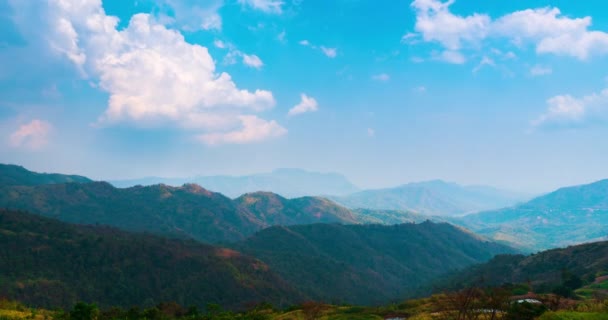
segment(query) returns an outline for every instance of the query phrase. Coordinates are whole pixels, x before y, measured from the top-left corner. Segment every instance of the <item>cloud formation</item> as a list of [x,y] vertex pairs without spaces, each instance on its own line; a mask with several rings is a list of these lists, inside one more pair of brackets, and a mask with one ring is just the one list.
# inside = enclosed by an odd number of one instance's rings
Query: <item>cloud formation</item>
[[608,120],[608,89],[604,89],[603,91],[582,97],[578,98],[570,95],[558,95],[547,100],[548,108],[546,112],[531,123],[536,127],[565,127],[582,126],[589,123]]
[[411,44],[411,40],[420,38],[426,42],[434,42],[440,44],[445,52],[438,56],[445,56],[444,61],[452,63],[462,63],[463,58],[455,58],[464,50],[476,50],[482,48],[484,40],[493,39],[507,39],[515,46],[520,48],[529,44],[535,46],[536,54],[550,54],[574,57],[580,60],[585,60],[592,56],[608,54],[608,33],[600,31],[591,30],[592,21],[591,17],[577,18],[570,18],[562,15],[560,9],[549,7],[523,10],[510,13],[493,20],[489,15],[476,13],[466,16],[461,16],[451,12],[450,7],[456,0],[415,0],[410,4],[416,13],[415,33],[407,33],[402,40]]
[[238,0],[238,3],[248,6],[254,9],[259,10],[266,13],[275,14],[282,14],[283,10],[282,9],[284,2],[280,0]]
[[30,122],[22,125],[14,132],[9,136],[9,144],[15,148],[24,148],[32,150],[38,150],[44,147],[48,144],[48,135],[52,132],[53,128],[51,124],[45,121],[37,119],[35,119]]
[[[238,88],[228,73],[216,73],[214,61],[206,47],[188,43],[178,31],[167,28],[148,14],[137,14],[132,16],[127,26],[121,30],[117,29],[118,19],[105,13],[100,0],[84,0],[74,3],[57,0],[51,0],[41,14],[50,28],[40,28],[39,41],[46,41],[51,50],[68,59],[79,69],[85,78],[97,82],[98,87],[109,94],[108,107],[97,123],[104,126],[122,122],[148,126],[165,126],[170,125],[206,134],[221,133],[240,125],[240,130],[247,130],[249,136],[256,133],[265,135],[260,138],[241,139],[240,141],[259,141],[263,138],[275,137],[251,126],[259,125],[267,129],[266,120],[258,119],[254,114],[275,107],[275,100],[271,91],[257,89],[252,91]],[[264,64],[256,55],[243,55],[243,63],[258,69]],[[33,5],[21,1],[13,3],[16,11],[38,9]],[[270,121],[273,129],[284,132],[276,122]],[[252,117],[260,121],[244,120]],[[227,143],[236,139],[222,139]]]
[[288,115],[289,116],[294,116],[309,112],[314,112],[318,110],[318,105],[317,101],[313,98],[306,95],[306,94],[302,93],[301,96],[301,102],[289,110]]
[[209,145],[230,144],[240,144],[256,142],[272,138],[276,138],[286,134],[287,130],[279,125],[275,120],[267,121],[254,116],[240,116],[239,119],[242,124],[242,127],[238,129],[226,132],[218,132],[203,134],[198,136],[198,139],[202,142]]

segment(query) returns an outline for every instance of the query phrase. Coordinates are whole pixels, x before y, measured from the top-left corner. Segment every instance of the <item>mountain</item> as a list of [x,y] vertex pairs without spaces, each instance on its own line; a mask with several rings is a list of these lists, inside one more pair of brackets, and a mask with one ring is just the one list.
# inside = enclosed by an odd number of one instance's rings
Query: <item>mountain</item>
[[94,301],[105,307],[112,306],[130,307],[134,305],[149,306],[162,302],[175,301],[183,305],[196,305],[203,307],[209,303],[216,303],[231,308],[241,308],[251,304],[269,301],[281,305],[288,305],[303,300],[301,295],[263,263],[233,250],[201,244],[193,241],[172,240],[150,235],[129,233],[106,227],[71,225],[55,220],[20,212],[0,210],[0,296],[18,300],[31,305],[49,307],[70,307],[78,301]]
[[447,290],[459,289],[471,285],[478,285],[481,279],[484,286],[499,286],[505,284],[529,284],[534,292],[549,292],[564,284],[569,279],[580,279],[579,285],[575,285],[570,289],[575,289],[587,283],[593,283],[597,277],[606,275],[608,271],[608,242],[597,242],[574,246],[562,249],[554,249],[527,256],[521,255],[499,255],[485,263],[473,266],[449,276],[436,283],[436,289]]
[[603,180],[590,184],[564,188],[513,207],[498,210],[476,213],[462,218],[463,225],[483,235],[499,240],[514,243],[521,247],[531,250],[540,250],[605,239],[608,235],[608,180]]
[[144,231],[158,234],[192,238],[204,242],[217,243],[241,240],[257,231],[269,226],[277,224],[287,225],[322,222],[356,223],[355,216],[348,210],[322,198],[308,197],[293,199],[286,199],[271,193],[259,193],[247,194],[235,200],[226,197],[218,193],[211,192],[197,185],[189,184],[179,187],[173,187],[164,185],[142,186],[120,189],[102,181],[89,183],[73,183],[30,186],[0,186],[0,207],[23,210],[73,223],[86,224],[99,224],[117,227],[129,231]]
[[386,210],[406,210],[428,215],[443,215],[452,216],[485,210],[506,207],[528,199],[526,195],[500,190],[491,187],[479,186],[463,186],[438,180],[425,182],[412,183],[393,188],[361,191],[350,195],[329,198],[350,208],[360,208]]
[[240,208],[263,222],[265,226],[282,225],[310,224],[315,223],[338,223],[355,224],[359,222],[359,217],[349,210],[323,198],[313,197],[304,197],[293,199],[287,199],[273,193],[265,192],[247,193],[234,200],[235,204]]
[[129,187],[137,185],[147,185],[163,183],[169,185],[178,186],[187,183],[195,183],[228,196],[234,198],[246,193],[265,191],[276,193],[288,198],[325,195],[345,195],[358,191],[358,188],[343,176],[335,173],[320,173],[297,169],[278,169],[267,173],[244,176],[202,176],[191,178],[148,178],[133,180],[111,181],[113,185],[119,187]]
[[0,164],[0,186],[19,185],[24,185],[31,186],[47,184],[66,183],[70,182],[83,183],[92,182],[91,180],[85,177],[74,175],[53,174],[32,172],[20,166],[14,165]]
[[353,225],[319,224],[284,227],[272,227],[261,231],[249,238],[233,245],[233,249],[259,258],[306,295],[315,300],[336,303],[375,304],[403,298],[414,291],[418,286],[425,284],[441,274],[487,260],[497,254],[515,252],[511,248],[484,240],[470,233],[448,224],[438,224],[426,222],[420,224],[405,224],[392,226],[374,225]]

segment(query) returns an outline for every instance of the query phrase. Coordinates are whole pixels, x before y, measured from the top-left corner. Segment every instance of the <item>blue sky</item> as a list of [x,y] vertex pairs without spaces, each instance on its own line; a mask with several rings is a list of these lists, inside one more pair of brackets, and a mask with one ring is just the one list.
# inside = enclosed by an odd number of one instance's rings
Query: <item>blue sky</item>
[[296,167],[317,171],[342,173],[362,187],[382,187],[438,178],[465,184],[487,184],[516,190],[538,192],[562,186],[608,178],[608,45],[608,12],[603,1],[576,1],[422,0],[411,1],[319,0],[52,0],[43,5],[35,1],[0,0],[0,162],[20,164],[34,170],[83,174],[98,179],[122,179],[149,176],[182,176],[265,172],[279,167]]

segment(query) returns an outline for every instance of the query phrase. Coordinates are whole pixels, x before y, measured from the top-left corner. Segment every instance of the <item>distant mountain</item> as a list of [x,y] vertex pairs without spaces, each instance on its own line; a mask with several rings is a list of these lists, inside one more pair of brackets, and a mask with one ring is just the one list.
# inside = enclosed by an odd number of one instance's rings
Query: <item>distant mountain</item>
[[320,173],[307,171],[299,169],[277,169],[272,172],[245,176],[202,176],[190,178],[147,178],[134,180],[112,181],[113,185],[119,187],[129,187],[137,185],[149,185],[162,183],[169,185],[178,186],[187,183],[195,183],[214,191],[219,192],[232,198],[248,193],[260,191],[273,192],[288,198],[325,195],[345,195],[358,191],[358,188],[343,176],[335,173]]
[[303,300],[302,296],[262,262],[229,249],[210,246],[191,241],[172,240],[150,235],[129,233],[106,227],[92,226],[77,226],[21,212],[0,210],[0,296],[21,301],[31,305],[47,307],[70,307],[79,301],[95,301],[103,307],[115,306],[130,307],[134,305],[149,306],[162,302],[175,301],[183,305],[197,305],[200,309],[210,303],[216,303],[229,308],[241,308],[268,301],[285,306]]
[[91,182],[93,181],[83,176],[58,174],[40,173],[32,172],[20,166],[14,165],[0,164],[0,186],[19,185],[25,185],[29,186],[72,182],[83,183]]
[[218,193],[211,192],[197,185],[188,184],[178,188],[164,185],[142,186],[122,189],[116,188],[104,182],[41,185],[37,186],[0,186],[0,207],[23,210],[68,222],[84,224],[99,224],[112,226],[131,231],[145,231],[159,234],[183,237],[189,237],[205,242],[216,243],[240,240],[266,227],[277,224],[288,225],[320,222],[357,223],[356,218],[350,211],[325,199],[310,197],[287,199],[271,193],[259,193],[247,194],[234,201]]
[[577,287],[594,281],[598,275],[606,275],[608,271],[608,242],[598,242],[569,247],[564,249],[554,249],[527,256],[519,255],[498,255],[486,263],[476,265],[451,275],[436,283],[436,290],[453,290],[472,285],[479,285],[481,280],[485,286],[499,286],[505,284],[531,284],[531,289],[537,292],[549,292],[561,285],[564,280],[564,276],[577,276],[582,282]]
[[507,241],[531,250],[541,250],[581,243],[608,239],[608,180],[603,180],[590,184],[564,188],[513,207],[499,210],[476,213],[462,218],[463,225],[483,235],[502,241]]
[[267,264],[303,293],[313,299],[333,303],[343,303],[370,304],[386,302],[403,298],[414,291],[418,286],[426,284],[439,275],[487,260],[499,253],[513,253],[514,249],[485,240],[451,225],[426,222],[421,224],[405,224],[392,226],[370,225],[339,225],[319,224],[268,228],[241,242],[234,244],[236,250],[255,256]]
[[528,196],[484,186],[463,186],[438,180],[425,182],[412,183],[393,188],[361,191],[347,196],[335,197],[329,197],[333,200],[350,208],[360,208],[386,210],[400,210],[411,211],[427,215],[437,215],[454,216],[484,210],[500,208],[513,205],[528,199]]

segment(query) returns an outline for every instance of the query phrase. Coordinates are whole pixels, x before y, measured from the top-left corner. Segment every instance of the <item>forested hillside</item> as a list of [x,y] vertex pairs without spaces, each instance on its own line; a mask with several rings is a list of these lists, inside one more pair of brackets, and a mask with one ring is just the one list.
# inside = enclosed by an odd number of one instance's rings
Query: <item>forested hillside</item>
[[228,308],[239,308],[270,301],[278,305],[285,305],[300,301],[304,298],[265,264],[255,259],[228,249],[201,244],[190,240],[173,240],[151,235],[129,233],[106,227],[68,225],[62,222],[21,212],[0,210],[0,296],[19,300],[31,305],[51,307],[68,307],[79,301],[94,301],[103,306],[118,306],[129,307],[133,305],[150,306],[162,302],[175,301],[183,305],[197,305],[201,308],[209,303],[216,303]]
[[392,226],[370,225],[336,225],[320,224],[285,227],[273,227],[257,233],[247,240],[237,243],[233,248],[257,257],[311,298],[322,301],[367,304],[384,302],[402,298],[414,292],[417,287],[425,284],[442,274],[488,260],[497,254],[515,252],[511,248],[488,241],[450,225],[427,222],[420,224],[405,224]]

